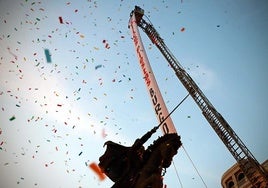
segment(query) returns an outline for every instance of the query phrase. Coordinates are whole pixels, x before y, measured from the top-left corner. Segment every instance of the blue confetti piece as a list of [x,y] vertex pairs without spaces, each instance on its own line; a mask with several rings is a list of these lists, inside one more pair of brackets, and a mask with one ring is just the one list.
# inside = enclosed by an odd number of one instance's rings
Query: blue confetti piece
[[47,63],[51,63],[52,62],[51,57],[51,56],[48,49],[46,49],[44,50],[47,62]]
[[102,65],[97,65],[96,67],[95,65],[95,70],[96,70],[102,67]]

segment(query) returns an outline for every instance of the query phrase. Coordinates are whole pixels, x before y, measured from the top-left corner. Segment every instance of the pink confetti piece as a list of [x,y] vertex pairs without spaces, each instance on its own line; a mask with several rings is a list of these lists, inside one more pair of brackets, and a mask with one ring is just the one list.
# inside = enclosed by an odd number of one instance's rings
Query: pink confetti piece
[[102,128],[102,137],[105,138],[107,137],[107,135],[104,128],[103,130]]

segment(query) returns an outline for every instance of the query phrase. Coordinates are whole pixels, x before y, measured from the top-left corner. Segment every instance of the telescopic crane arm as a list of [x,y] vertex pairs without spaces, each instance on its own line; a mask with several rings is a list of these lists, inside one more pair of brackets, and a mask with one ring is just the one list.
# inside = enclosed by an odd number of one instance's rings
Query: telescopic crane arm
[[253,155],[242,141],[230,126],[228,123],[210,102],[204,94],[190,76],[181,65],[165,44],[163,40],[153,26],[153,25],[147,22],[142,18],[144,14],[144,10],[137,6],[134,7],[136,8],[132,11],[131,16],[134,14],[138,26],[146,33],[149,38],[157,47],[166,59],[178,78],[187,90],[201,110],[204,116],[219,137],[239,164],[240,168],[254,187],[255,188],[268,188],[268,175],[264,168],[260,165]]

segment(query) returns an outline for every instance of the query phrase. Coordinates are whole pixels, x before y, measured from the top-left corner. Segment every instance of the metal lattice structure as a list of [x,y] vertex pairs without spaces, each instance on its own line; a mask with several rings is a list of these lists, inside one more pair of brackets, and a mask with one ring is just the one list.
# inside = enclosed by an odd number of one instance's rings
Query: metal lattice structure
[[190,76],[181,65],[165,44],[163,40],[158,33],[151,23],[146,22],[143,18],[144,10],[136,6],[131,15],[135,14],[136,21],[138,26],[146,33],[149,38],[157,47],[166,59],[178,78],[187,90],[201,110],[203,115],[207,120],[216,133],[225,145],[233,156],[248,179],[251,183],[254,188],[268,188],[268,174],[266,170],[260,165],[253,155],[227,122],[218,111],[217,111],[204,94]]

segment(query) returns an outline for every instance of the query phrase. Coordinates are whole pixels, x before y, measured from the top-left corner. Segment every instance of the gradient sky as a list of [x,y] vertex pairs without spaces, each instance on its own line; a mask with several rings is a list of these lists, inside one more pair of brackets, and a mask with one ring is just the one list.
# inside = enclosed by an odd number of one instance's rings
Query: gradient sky
[[[87,166],[94,162],[98,163],[98,158],[104,153],[103,142],[110,140],[126,145],[131,145],[135,140],[156,125],[157,121],[141,73],[128,26],[129,15],[136,5],[141,6],[169,48],[212,103],[228,122],[260,163],[268,158],[267,122],[268,70],[268,3],[264,0],[255,1],[251,0],[212,0],[194,1],[186,0],[140,1],[128,1],[124,0],[102,1],[81,0],[77,1],[21,0],[0,0],[0,182],[0,187],[91,187],[110,188],[113,183],[107,178],[103,181],[99,181],[98,176]],[[213,188],[221,187],[220,182],[222,174],[235,163],[234,159],[205,119],[190,96],[172,115],[172,119],[187,151],[207,186]],[[188,94],[161,54],[142,31],[141,33],[148,57],[167,106],[170,111]],[[173,160],[183,187],[205,187],[182,148]],[[170,166],[164,178],[164,183],[170,188],[181,187],[174,166]],[[163,133],[159,131],[147,142],[147,146]],[[51,62],[47,62],[44,49],[48,49],[51,55]]]

